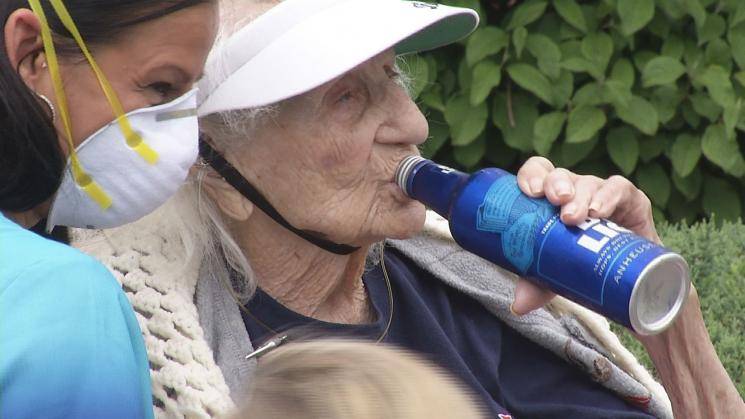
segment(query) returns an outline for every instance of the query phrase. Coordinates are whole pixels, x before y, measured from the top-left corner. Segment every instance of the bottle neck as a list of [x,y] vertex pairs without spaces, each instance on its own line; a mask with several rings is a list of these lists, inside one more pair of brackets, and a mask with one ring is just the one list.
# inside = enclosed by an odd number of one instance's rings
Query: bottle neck
[[460,188],[468,179],[469,175],[451,168],[439,165],[429,160],[423,160],[414,167],[410,172],[406,180],[406,186],[405,191],[409,197],[421,202],[445,218],[449,218],[451,205],[456,193]]

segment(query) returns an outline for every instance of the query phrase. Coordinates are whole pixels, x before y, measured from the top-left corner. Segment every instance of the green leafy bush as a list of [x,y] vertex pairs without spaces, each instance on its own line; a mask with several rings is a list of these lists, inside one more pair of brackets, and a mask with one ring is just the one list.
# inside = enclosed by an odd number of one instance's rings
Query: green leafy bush
[[[745,397],[745,347],[744,343],[745,320],[745,224],[725,222],[720,228],[711,223],[700,223],[690,227],[666,224],[660,225],[659,232],[667,246],[681,253],[689,263],[694,284],[698,291],[706,325],[718,354],[730,376],[738,388],[740,394]],[[650,369],[652,365],[642,346],[621,327],[613,326],[625,343]]]
[[431,124],[430,140],[423,146],[423,153],[442,162],[467,169],[494,165],[513,170],[529,155],[545,155],[558,165],[601,176],[621,174],[631,178],[652,198],[657,218],[693,221],[715,212],[719,220],[734,220],[743,215],[745,192],[745,159],[741,148],[745,145],[745,105],[745,0],[525,0],[505,14],[494,10],[493,0],[447,0],[442,3],[471,7],[480,12],[482,23],[477,31],[459,44],[407,59],[406,65],[415,82],[413,91]]

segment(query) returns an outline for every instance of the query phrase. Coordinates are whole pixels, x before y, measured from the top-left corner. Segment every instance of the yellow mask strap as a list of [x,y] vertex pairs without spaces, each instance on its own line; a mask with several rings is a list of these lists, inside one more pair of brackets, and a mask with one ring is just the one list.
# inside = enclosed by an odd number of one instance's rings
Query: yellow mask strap
[[82,189],[104,210],[108,208],[112,205],[112,200],[99,184],[96,183],[86,172],[79,160],[72,139],[71,123],[64,89],[59,70],[59,66],[51,32],[46,16],[39,0],[28,0],[31,8],[40,20],[42,32],[42,39],[47,57],[47,61],[63,123],[67,140],[70,156],[71,167],[74,179],[78,186]]
[[50,0],[50,2],[65,28],[70,32],[88,61],[96,75],[102,89],[110,105],[116,116],[117,121],[129,147],[135,151],[146,161],[151,164],[157,163],[158,159],[158,154],[146,144],[142,137],[133,129],[114,90],[103,73],[85,44],[73,20],[65,6],[62,0]]

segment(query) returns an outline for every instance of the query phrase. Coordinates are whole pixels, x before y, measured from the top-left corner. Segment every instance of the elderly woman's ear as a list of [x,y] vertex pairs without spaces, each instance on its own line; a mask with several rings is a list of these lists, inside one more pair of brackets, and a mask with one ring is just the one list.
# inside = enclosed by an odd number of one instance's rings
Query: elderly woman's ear
[[210,167],[198,167],[196,166],[192,168],[192,175],[196,175],[195,171],[203,171],[201,176],[195,176],[201,183],[200,187],[218,207],[222,213],[235,221],[247,221],[253,213],[254,205],[229,184],[218,174]]

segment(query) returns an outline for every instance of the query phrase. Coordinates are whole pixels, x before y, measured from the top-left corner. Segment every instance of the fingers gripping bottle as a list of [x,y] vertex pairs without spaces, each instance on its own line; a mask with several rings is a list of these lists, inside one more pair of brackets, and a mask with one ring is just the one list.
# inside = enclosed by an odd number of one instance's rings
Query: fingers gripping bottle
[[544,199],[533,199],[521,193],[514,175],[495,168],[484,169],[470,175],[439,165],[418,156],[409,156],[401,162],[396,173],[396,182],[408,196],[423,203],[448,220],[453,237],[461,247],[601,314],[643,335],[658,334],[671,324],[683,306],[690,288],[689,266],[682,257],[607,220],[591,219],[576,227],[561,223],[559,209]]

